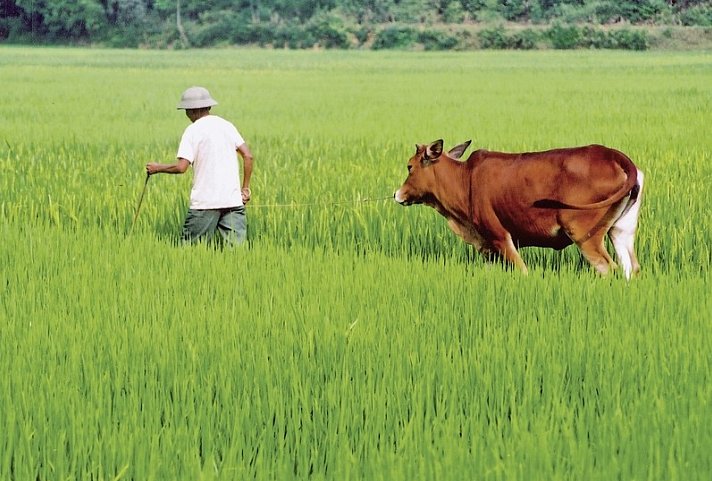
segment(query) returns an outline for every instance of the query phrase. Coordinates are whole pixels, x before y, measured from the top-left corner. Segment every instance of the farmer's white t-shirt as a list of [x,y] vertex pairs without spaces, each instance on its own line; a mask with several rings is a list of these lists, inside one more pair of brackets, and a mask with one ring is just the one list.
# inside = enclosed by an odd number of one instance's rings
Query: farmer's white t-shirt
[[215,209],[239,206],[243,205],[240,188],[239,167],[236,150],[245,142],[233,124],[215,115],[208,115],[197,120],[186,128],[181,139],[176,157],[185,159],[193,165],[193,182],[190,199],[190,209]]

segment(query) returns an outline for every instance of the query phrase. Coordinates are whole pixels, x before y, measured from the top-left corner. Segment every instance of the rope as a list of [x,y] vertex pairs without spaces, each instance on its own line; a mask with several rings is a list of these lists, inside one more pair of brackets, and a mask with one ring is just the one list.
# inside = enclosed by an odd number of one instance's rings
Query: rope
[[349,200],[333,202],[322,202],[277,204],[259,204],[255,205],[248,203],[245,207],[252,208],[285,208],[289,207],[292,208],[303,207],[326,206],[349,205],[366,203],[371,202],[377,202],[389,200],[393,197],[389,196],[387,197],[372,199]]

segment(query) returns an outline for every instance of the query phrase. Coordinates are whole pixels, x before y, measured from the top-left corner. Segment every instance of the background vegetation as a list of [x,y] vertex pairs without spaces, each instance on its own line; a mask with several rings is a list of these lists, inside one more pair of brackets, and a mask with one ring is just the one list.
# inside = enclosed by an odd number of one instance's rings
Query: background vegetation
[[[708,134],[712,107],[712,64],[709,53],[617,52],[613,51],[481,52],[307,51],[243,49],[161,51],[2,47],[0,81],[10,95],[0,97],[0,409],[0,479],[223,480],[245,479],[434,480],[709,480],[712,441],[712,216],[712,137]],[[523,248],[530,276],[487,264],[448,230],[442,217],[427,207],[402,207],[387,199],[406,177],[406,163],[415,145],[444,137],[448,146],[473,138],[473,148],[520,151],[599,142],[624,150],[647,174],[637,247],[643,271],[637,280],[597,277],[573,247],[560,252]],[[213,112],[234,121],[256,154],[248,243],[243,249],[178,245],[177,239],[187,202],[191,175],[151,177],[136,229],[127,236],[149,160],[171,161],[188,119],[174,107],[182,90],[192,84],[205,84],[220,103]]]
[[[194,0],[0,0],[0,39],[18,43],[88,43],[128,47],[203,47],[215,45],[254,45],[296,48],[415,48],[438,49],[507,48],[621,48],[641,50],[655,44],[668,44],[670,38],[683,36],[675,26],[695,26],[693,37],[712,38],[712,2],[708,0],[511,0],[504,1],[472,0],[218,0],[208,2]],[[651,29],[652,25],[666,28]]]

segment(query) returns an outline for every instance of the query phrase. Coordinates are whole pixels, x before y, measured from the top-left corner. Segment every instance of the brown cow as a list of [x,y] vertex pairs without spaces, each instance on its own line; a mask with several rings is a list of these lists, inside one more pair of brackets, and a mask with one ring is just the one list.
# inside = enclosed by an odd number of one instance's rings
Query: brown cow
[[471,141],[455,147],[445,154],[443,150],[443,140],[438,140],[428,145],[417,145],[415,154],[408,162],[408,178],[393,196],[400,205],[423,204],[431,206],[447,219],[450,229],[481,252],[500,256],[526,273],[527,269],[516,247],[536,246],[560,250],[574,242],[588,261],[603,275],[616,266],[605,248],[604,237],[609,234],[627,279],[640,270],[634,250],[634,241],[638,220],[644,175],[626,155],[616,150],[599,145],[526,153],[506,153],[477,150],[463,163],[459,160]]

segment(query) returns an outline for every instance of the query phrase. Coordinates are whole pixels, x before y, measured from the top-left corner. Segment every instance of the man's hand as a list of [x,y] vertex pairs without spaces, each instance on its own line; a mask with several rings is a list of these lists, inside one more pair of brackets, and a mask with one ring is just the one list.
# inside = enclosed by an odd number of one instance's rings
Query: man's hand
[[251,191],[249,187],[243,187],[241,190],[241,195],[243,203],[245,204],[249,202],[251,198]]
[[146,164],[146,171],[148,175],[152,175],[158,172],[159,172],[159,166],[160,164],[153,162]]

